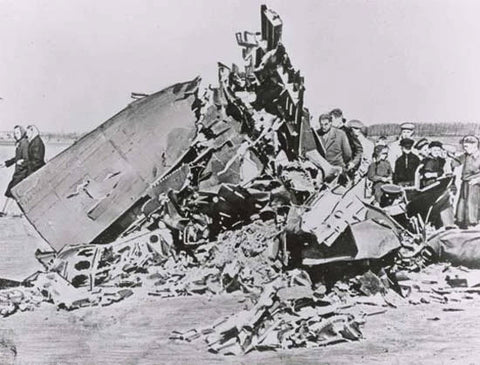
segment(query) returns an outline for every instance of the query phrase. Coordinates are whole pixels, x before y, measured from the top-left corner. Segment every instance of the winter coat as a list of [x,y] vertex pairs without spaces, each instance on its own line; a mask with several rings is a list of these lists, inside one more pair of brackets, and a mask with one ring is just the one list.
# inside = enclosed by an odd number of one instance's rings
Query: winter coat
[[43,142],[41,138],[37,135],[29,142],[28,149],[28,173],[29,175],[33,173],[40,168],[45,165],[45,160],[44,162],[45,154],[45,147]]
[[[10,159],[5,161],[5,166],[8,167],[15,165],[15,169],[11,180],[4,195],[7,197],[13,198],[11,193],[11,189],[21,181],[28,175],[28,141],[26,137],[22,137],[21,139],[16,142],[16,148],[14,157]],[[20,160],[24,160],[20,163],[19,162]]]
[[393,179],[393,183],[404,186],[410,186],[414,184],[415,178],[415,174],[417,169],[420,164],[420,160],[419,157],[412,153],[407,154],[403,154],[396,159]]

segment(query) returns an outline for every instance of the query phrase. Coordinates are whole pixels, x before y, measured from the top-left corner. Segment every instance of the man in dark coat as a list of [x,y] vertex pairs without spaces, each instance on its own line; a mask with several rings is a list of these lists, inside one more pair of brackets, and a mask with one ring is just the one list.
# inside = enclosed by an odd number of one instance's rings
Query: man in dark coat
[[405,186],[413,186],[415,181],[415,174],[420,163],[419,157],[412,153],[412,147],[414,143],[413,139],[405,138],[400,141],[400,147],[402,148],[402,152],[401,156],[396,159],[393,180],[394,184]]
[[429,149],[430,153],[429,156],[422,160],[420,167],[419,165],[420,188],[423,188],[432,184],[436,182],[438,178],[445,174],[444,168],[447,161],[442,157],[441,157],[443,145],[440,141],[432,141],[429,145]]
[[25,178],[28,174],[28,142],[25,130],[20,126],[18,125],[14,127],[14,135],[16,147],[15,156],[1,164],[0,165],[2,167],[9,167],[15,165],[14,173],[5,193],[6,198],[13,198],[11,193],[11,189]]
[[45,146],[39,134],[39,132],[36,126],[30,125],[27,128],[27,135],[29,143],[28,148],[28,173],[29,175],[33,173],[40,168],[46,164],[44,160],[45,156]]

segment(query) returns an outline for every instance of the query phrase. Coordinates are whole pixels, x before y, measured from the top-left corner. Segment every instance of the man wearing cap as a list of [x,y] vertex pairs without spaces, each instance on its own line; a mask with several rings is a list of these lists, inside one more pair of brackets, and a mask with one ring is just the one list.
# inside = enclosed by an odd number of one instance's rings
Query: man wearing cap
[[422,159],[429,157],[430,153],[429,146],[429,142],[426,138],[422,138],[414,144],[414,147],[418,156]]
[[400,125],[401,132],[397,140],[389,144],[389,161],[393,167],[395,165],[396,161],[402,154],[403,149],[400,144],[403,139],[412,139],[414,132],[416,126],[412,123],[404,123]]
[[382,135],[378,137],[375,142],[375,146],[379,145],[388,146],[388,138],[384,135]]
[[372,190],[376,202],[380,203],[383,193],[381,189],[383,185],[391,182],[392,176],[392,168],[390,164],[387,160],[388,154],[388,147],[381,145],[377,145],[379,146],[375,146],[373,156],[373,161],[368,168],[367,176],[368,180],[372,182]]
[[332,126],[332,120],[330,114],[323,114],[319,116],[318,122],[314,121],[312,123],[312,128],[316,138],[317,149],[324,158],[333,166],[341,167],[344,172],[347,170],[347,167],[352,158],[352,152],[346,134],[341,130]]
[[462,228],[467,228],[478,224],[480,217],[480,160],[479,139],[473,135],[467,135],[462,140],[462,144],[464,153],[454,159],[454,165],[463,165],[461,176],[461,184],[456,215],[457,224]]
[[420,159],[414,153],[413,155],[412,149],[414,142],[411,138],[403,138],[400,142],[402,152],[401,156],[396,159],[395,164],[393,180],[394,184],[405,186],[413,186],[415,181],[415,174],[418,167],[420,163]]
[[357,138],[361,145],[363,150],[359,167],[357,171],[360,176],[364,176],[365,175],[372,160],[374,151],[374,143],[366,137],[366,128],[364,124],[360,121],[356,120],[352,120],[347,123],[347,127],[351,129]]
[[346,124],[346,120],[343,116],[343,112],[339,109],[334,109],[329,113],[332,119],[332,126],[341,130],[346,134],[350,147],[352,153],[352,157],[347,166],[346,170],[350,172],[351,178],[353,175],[353,173],[357,170],[360,165],[362,157],[363,151],[363,147],[358,138],[355,134],[353,130]]
[[432,184],[435,183],[438,178],[444,175],[445,171],[444,171],[446,160],[442,157],[443,147],[442,143],[439,141],[432,141],[428,146],[430,152],[428,156],[423,159],[417,170],[418,174],[420,188],[423,188]]

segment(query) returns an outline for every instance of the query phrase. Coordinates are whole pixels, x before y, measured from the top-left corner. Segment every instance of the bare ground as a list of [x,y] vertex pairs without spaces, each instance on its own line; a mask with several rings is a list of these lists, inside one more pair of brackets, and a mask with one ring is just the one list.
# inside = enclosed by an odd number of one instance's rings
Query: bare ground
[[[207,326],[219,317],[228,315],[246,306],[241,295],[225,295],[209,298],[204,296],[161,299],[138,293],[124,301],[107,307],[85,308],[70,312],[57,310],[53,305],[45,304],[35,311],[19,313],[0,320],[0,364],[35,364],[212,364],[221,363],[244,364],[480,364],[480,300],[460,304],[461,311],[446,312],[444,306],[436,304],[414,306],[406,305],[368,318],[363,329],[364,339],[357,342],[345,343],[314,349],[299,349],[288,351],[255,352],[239,357],[227,357],[209,353],[202,341],[191,343],[168,340],[172,330],[182,330]],[[2,256],[0,263],[0,277],[20,279],[41,268],[33,256],[35,249],[46,246],[23,220],[6,218],[0,221]]]

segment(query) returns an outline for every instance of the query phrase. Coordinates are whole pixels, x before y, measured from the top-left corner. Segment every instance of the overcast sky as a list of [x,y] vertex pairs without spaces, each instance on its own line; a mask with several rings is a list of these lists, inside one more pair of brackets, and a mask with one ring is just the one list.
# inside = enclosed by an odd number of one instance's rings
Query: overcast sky
[[[235,31],[260,31],[260,1],[247,0],[151,0],[121,1],[117,0],[39,1],[0,0],[0,130],[7,130],[17,123],[36,123],[42,131],[89,131],[125,107],[131,101],[130,92],[152,93],[177,82],[189,80],[200,74],[207,82],[216,83],[216,61],[241,63],[241,51],[235,40]],[[480,121],[480,1],[435,0],[347,0],[273,1],[265,2],[280,14],[284,22],[283,40],[295,67],[301,70],[306,80],[306,104],[316,115],[336,107],[342,108],[346,117],[360,119],[368,124],[385,122],[410,121]]]

